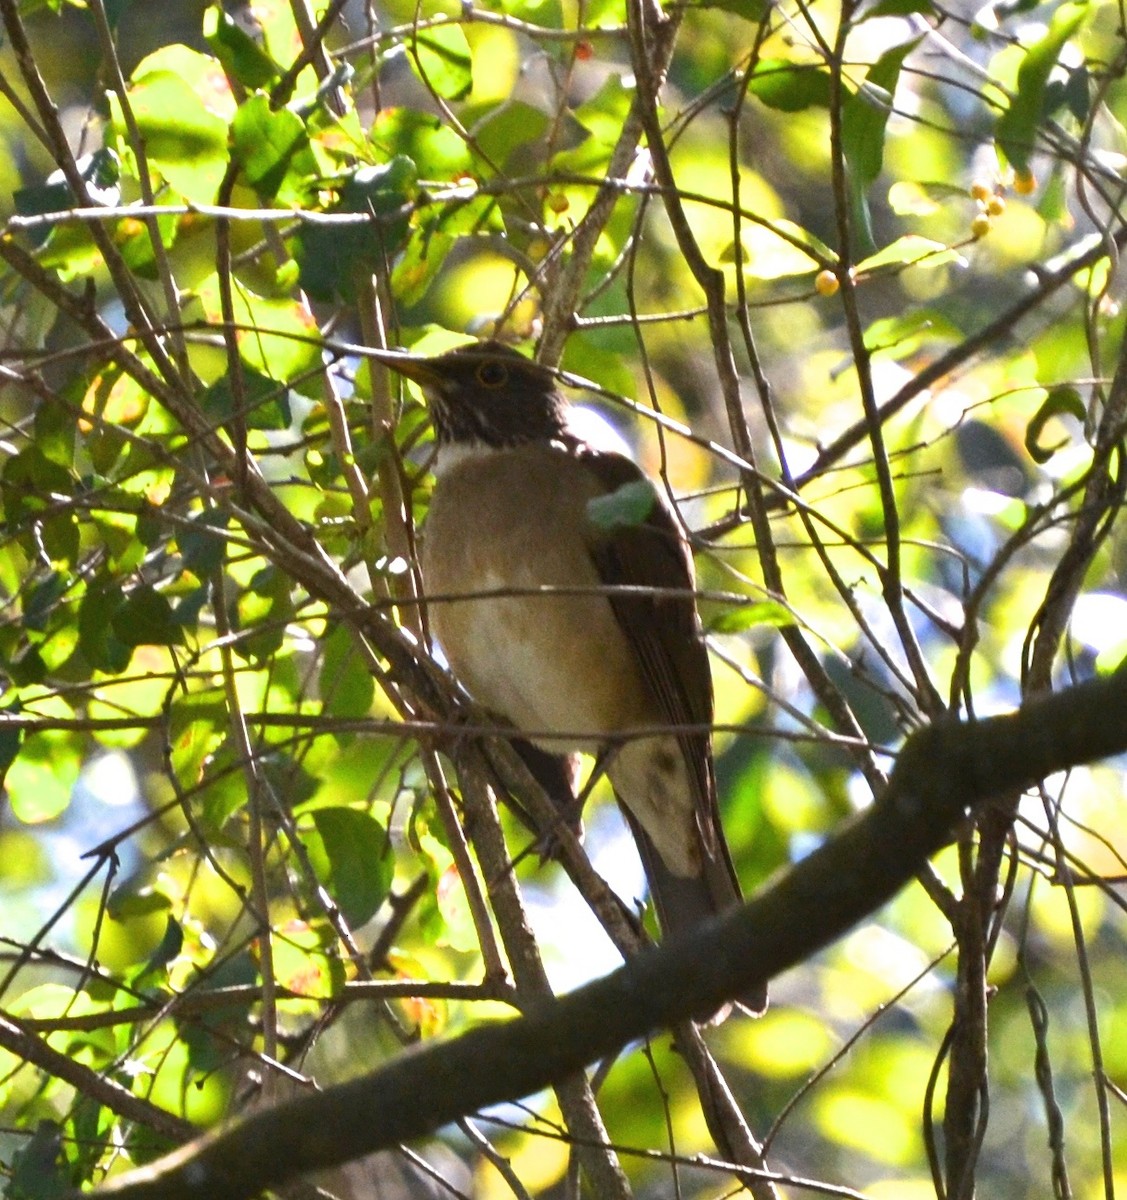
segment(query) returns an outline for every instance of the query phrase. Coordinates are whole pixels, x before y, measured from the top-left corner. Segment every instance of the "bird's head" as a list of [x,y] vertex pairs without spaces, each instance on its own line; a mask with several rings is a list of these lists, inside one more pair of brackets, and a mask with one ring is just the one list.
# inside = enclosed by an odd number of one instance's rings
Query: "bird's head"
[[551,371],[500,342],[489,341],[461,347],[435,357],[425,358],[389,351],[372,352],[376,359],[421,386],[430,410],[439,444],[477,444],[498,448],[561,438],[565,432],[567,403],[558,389]]

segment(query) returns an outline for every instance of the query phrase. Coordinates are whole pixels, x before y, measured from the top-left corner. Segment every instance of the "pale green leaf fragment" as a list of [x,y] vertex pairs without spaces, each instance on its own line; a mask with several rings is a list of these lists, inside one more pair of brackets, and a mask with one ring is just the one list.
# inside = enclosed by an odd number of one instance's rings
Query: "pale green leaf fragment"
[[709,633],[720,634],[732,634],[741,632],[754,627],[768,627],[779,628],[791,626],[796,623],[794,615],[785,605],[773,600],[766,600],[730,607],[708,622]]
[[946,244],[914,234],[909,234],[897,239],[858,263],[855,269],[858,275],[889,267],[911,266],[933,268],[949,264],[965,267],[967,263],[964,257]]
[[588,519],[597,529],[608,531],[624,527],[636,527],[644,524],[652,512],[656,501],[656,495],[651,484],[646,479],[638,479],[622,485],[609,494],[588,500],[586,508]]

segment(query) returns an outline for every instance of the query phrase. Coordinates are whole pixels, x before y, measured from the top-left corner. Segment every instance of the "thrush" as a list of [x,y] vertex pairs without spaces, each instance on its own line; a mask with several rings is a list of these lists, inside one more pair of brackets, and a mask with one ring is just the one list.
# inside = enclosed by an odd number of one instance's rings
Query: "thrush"
[[[740,902],[740,889],[720,822],[710,734],[714,703],[709,662],[696,602],[693,561],[686,537],[662,493],[631,459],[583,442],[568,426],[568,405],[551,371],[499,342],[484,342],[427,359],[380,351],[375,357],[422,387],[436,435],[435,486],[422,535],[421,566],[431,628],[455,674],[473,698],[551,756],[583,751],[599,756],[636,840],[661,928],[666,935],[684,930]],[[755,1012],[765,1007],[765,990],[740,999]]]

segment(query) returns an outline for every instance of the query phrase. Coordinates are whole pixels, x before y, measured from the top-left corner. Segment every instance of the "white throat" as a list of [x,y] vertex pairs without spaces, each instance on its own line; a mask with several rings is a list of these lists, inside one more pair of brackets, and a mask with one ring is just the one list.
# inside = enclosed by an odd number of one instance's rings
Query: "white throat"
[[468,462],[479,462],[500,452],[498,448],[479,441],[460,441],[443,444],[438,451],[433,466],[433,473],[437,479]]

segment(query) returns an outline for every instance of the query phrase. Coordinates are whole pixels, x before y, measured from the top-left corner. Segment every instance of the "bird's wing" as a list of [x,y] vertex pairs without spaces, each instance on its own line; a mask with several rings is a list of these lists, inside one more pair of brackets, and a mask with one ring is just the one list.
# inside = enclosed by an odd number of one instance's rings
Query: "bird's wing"
[[588,505],[588,547],[601,582],[613,587],[630,586],[656,589],[655,594],[610,591],[608,598],[617,620],[635,652],[644,677],[665,720],[672,726],[697,728],[677,735],[693,781],[698,819],[706,848],[716,854],[718,822],[708,726],[713,712],[710,668],[695,601],[693,565],[689,549],[672,511],[637,465],[622,455],[586,450],[581,459],[598,486],[598,494]]

